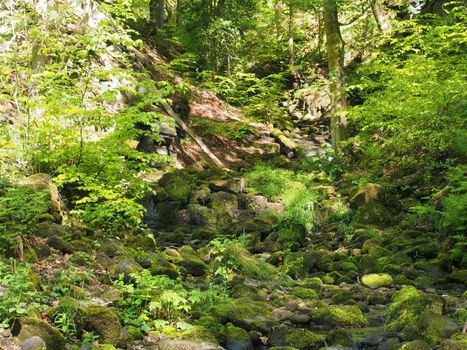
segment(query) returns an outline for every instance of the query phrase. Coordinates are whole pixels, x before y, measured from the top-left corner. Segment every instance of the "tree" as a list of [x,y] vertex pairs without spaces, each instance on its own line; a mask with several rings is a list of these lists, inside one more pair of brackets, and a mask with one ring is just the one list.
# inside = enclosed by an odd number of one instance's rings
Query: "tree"
[[337,0],[324,0],[323,7],[323,13],[326,38],[326,47],[328,63],[329,76],[331,81],[330,86],[331,101],[332,105],[331,112],[331,131],[332,145],[335,151],[339,151],[339,142],[347,139],[347,119],[345,114],[345,110],[347,105],[344,89],[344,42],[342,38],[338,16],[338,7]]
[[155,24],[156,29],[159,29],[163,27],[165,20],[165,0],[151,0],[149,5],[150,9],[150,21],[154,26]]

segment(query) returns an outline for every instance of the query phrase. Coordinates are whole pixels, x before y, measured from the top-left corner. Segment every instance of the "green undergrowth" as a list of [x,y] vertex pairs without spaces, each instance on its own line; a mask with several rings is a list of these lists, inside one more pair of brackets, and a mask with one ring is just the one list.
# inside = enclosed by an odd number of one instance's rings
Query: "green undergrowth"
[[193,126],[201,131],[203,135],[215,135],[236,140],[240,140],[249,135],[254,134],[255,130],[253,127],[244,122],[235,122],[231,121],[227,122],[223,121],[218,121],[210,120],[202,118],[195,118],[191,117],[190,122]]

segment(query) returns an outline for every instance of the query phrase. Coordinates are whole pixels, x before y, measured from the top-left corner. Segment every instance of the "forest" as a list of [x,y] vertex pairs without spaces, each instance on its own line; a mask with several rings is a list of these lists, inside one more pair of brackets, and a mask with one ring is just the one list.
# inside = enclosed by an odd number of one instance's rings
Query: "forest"
[[467,0],[0,0],[0,350],[467,350]]

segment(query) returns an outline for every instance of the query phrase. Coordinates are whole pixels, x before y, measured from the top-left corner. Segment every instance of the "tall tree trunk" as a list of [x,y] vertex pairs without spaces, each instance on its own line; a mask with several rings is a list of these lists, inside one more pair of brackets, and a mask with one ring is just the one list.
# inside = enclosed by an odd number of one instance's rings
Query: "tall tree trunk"
[[392,30],[392,26],[391,21],[390,14],[386,9],[383,4],[381,0],[372,0],[371,3],[371,8],[376,22],[378,27],[383,34],[390,34]]
[[331,114],[331,131],[332,145],[335,151],[339,152],[339,142],[347,139],[347,120],[345,114],[346,105],[346,100],[344,92],[344,43],[341,35],[340,26],[338,20],[338,9],[337,0],[324,0],[323,13],[326,38],[326,47],[328,62],[329,77],[331,82],[330,85],[331,101],[332,105]]
[[157,0],[156,15],[156,27],[159,29],[163,27],[164,26],[165,16],[165,1],[163,0]]
[[294,54],[295,56],[294,49],[294,16],[295,12],[294,9],[293,4],[289,4],[289,21],[288,26],[289,26],[288,30],[289,32],[288,34],[289,38],[288,43],[289,57],[289,61],[290,69],[292,70],[295,63],[295,59]]
[[280,38],[282,33],[281,32],[281,4],[280,0],[275,0],[274,5],[274,19],[275,23],[276,33],[277,38]]
[[182,16],[183,0],[177,0],[176,7],[176,26],[179,27],[181,26],[182,22]]

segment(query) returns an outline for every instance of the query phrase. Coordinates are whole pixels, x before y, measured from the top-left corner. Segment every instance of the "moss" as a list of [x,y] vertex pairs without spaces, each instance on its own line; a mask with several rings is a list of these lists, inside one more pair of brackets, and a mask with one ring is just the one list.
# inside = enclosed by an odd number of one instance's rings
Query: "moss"
[[372,274],[364,275],[362,278],[362,284],[370,288],[374,289],[385,286],[389,286],[393,284],[393,280],[390,274],[381,273],[379,274]]
[[306,300],[312,300],[317,298],[317,292],[312,289],[308,289],[303,287],[295,287],[289,292],[293,295],[299,298]]
[[322,288],[323,282],[319,277],[310,277],[303,279],[303,286],[307,288],[315,290],[316,292],[320,292]]
[[225,341],[226,337],[226,328],[222,323],[218,322],[216,318],[211,316],[204,316],[194,322],[195,325],[201,326],[210,331],[211,334],[216,338],[219,343],[223,343]]
[[181,333],[181,339],[187,340],[191,340],[200,341],[212,344],[216,344],[218,343],[217,339],[214,334],[212,334],[211,330],[204,327],[200,325],[196,325],[185,331]]
[[238,199],[236,195],[230,193],[224,192],[215,192],[217,193],[212,193],[209,198],[211,203],[211,206],[214,210],[219,211],[230,211],[237,210],[238,208]]
[[128,338],[133,341],[138,340],[142,340],[144,339],[144,335],[143,334],[139,329],[135,327],[130,325],[131,326],[127,326],[127,330]]
[[424,340],[433,345],[437,344],[444,339],[448,338],[459,330],[459,328],[455,322],[447,317],[437,314],[431,311],[425,311],[420,317],[420,327],[422,331],[422,335]]
[[237,299],[230,302],[218,305],[211,310],[213,315],[218,318],[221,322],[230,322],[235,325],[246,329],[247,330],[259,330],[267,332],[269,331],[275,323],[273,315],[266,303],[257,301],[253,301],[245,298],[246,299]]
[[192,190],[195,179],[195,175],[187,173],[181,170],[177,170],[166,174],[160,179],[159,184],[166,192],[170,200],[175,201],[179,201],[186,202]]
[[74,253],[75,249],[72,245],[61,238],[56,236],[52,236],[47,239],[47,243],[50,247],[55,249],[65,254],[69,254]]
[[322,302],[317,302],[312,310],[310,314],[311,320],[319,323],[331,326],[338,326],[346,328],[353,327],[361,327],[365,326],[368,322],[362,313],[359,307],[355,305],[354,306],[340,305],[328,305]]
[[99,335],[99,340],[104,343],[108,343],[117,346],[123,343],[122,328],[118,315],[111,308],[102,306],[90,306],[85,310],[84,319],[84,328],[89,331]]
[[453,272],[449,274],[449,279],[455,282],[461,283],[465,285],[467,285],[467,269],[465,269],[461,270],[453,271]]
[[204,275],[207,269],[207,265],[197,254],[191,246],[184,246],[179,249],[179,252],[182,259],[180,263],[188,272],[190,274],[194,276],[200,276]]
[[117,350],[114,345],[110,344],[101,344],[103,345],[99,345],[97,349],[102,350]]
[[123,280],[127,283],[131,280],[131,276],[129,275],[134,274],[140,272],[143,268],[138,264],[134,261],[130,259],[124,259],[120,261],[112,266],[111,265],[110,271],[111,277],[114,279],[119,279],[120,275],[123,275]]
[[430,350],[431,348],[427,343],[421,340],[416,340],[404,344],[402,345],[401,350]]
[[253,345],[251,341],[250,337],[247,331],[241,328],[235,326],[229,323],[226,328],[226,336],[225,347],[228,349],[236,349],[249,350],[253,350]]
[[[394,331],[401,332],[404,340],[422,339],[432,343],[436,337],[428,329],[428,319],[431,318],[435,319],[442,315],[443,301],[430,297],[419,291],[414,287],[410,286],[406,286],[393,295],[392,302],[387,309],[387,317],[385,325],[385,329],[389,331]],[[436,328],[433,324],[430,329]]]
[[293,347],[299,349],[305,349],[316,348],[322,342],[322,338],[318,335],[311,331],[302,329],[291,329],[285,337],[285,345]]
[[38,336],[45,342],[47,350],[60,350],[65,349],[65,339],[57,329],[46,322],[42,320],[36,318],[28,317],[24,317],[19,319],[15,321],[12,330],[12,334],[16,336],[19,343],[22,344],[27,340],[34,336]]

